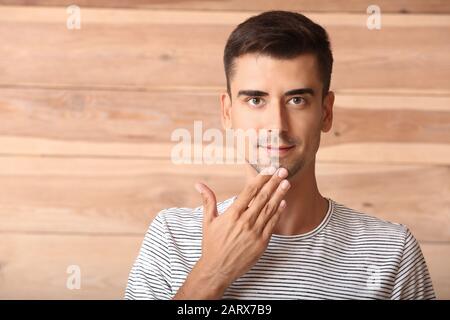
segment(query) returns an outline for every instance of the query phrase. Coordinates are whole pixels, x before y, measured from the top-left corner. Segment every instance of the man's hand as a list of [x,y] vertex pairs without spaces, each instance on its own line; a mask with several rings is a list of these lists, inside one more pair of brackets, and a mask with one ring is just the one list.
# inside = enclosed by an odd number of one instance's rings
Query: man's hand
[[203,199],[204,214],[203,223],[202,255],[183,285],[173,299],[214,299],[221,298],[226,288],[238,278],[247,272],[258,260],[264,252],[270,240],[273,230],[277,223],[282,211],[287,205],[283,198],[290,186],[289,182],[283,179],[289,174],[285,168],[280,168],[275,173],[275,168],[270,168],[259,174],[248,183],[231,206],[222,214],[218,216],[216,198],[214,192],[204,184],[195,184]]

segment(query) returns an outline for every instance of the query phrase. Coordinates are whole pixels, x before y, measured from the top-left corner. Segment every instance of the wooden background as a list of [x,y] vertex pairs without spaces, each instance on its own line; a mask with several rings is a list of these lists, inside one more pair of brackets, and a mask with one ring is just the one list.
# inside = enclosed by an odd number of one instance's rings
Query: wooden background
[[[192,186],[196,180],[207,181],[217,192],[220,201],[239,192],[243,182],[238,166],[176,166],[169,161],[173,129],[184,127],[192,130],[194,120],[204,120],[204,127],[220,127],[218,94],[225,86],[222,61],[223,50],[227,37],[234,27],[248,17],[268,9],[281,9],[301,11],[328,29],[336,57],[332,85],[337,95],[333,130],[323,136],[317,160],[318,183],[322,194],[344,204],[382,218],[408,225],[420,242],[429,266],[438,298],[450,298],[450,42],[450,1],[375,1],[382,9],[382,29],[370,31],[366,26],[366,8],[373,2],[364,0],[314,1],[305,0],[249,1],[147,1],[91,0],[75,1],[81,8],[81,30],[66,29],[66,6],[74,2],[61,0],[0,1],[0,298],[122,299],[129,271],[151,219],[161,209],[176,206],[199,206],[201,201]],[[78,265],[81,269],[81,290],[66,289],[68,265]]]

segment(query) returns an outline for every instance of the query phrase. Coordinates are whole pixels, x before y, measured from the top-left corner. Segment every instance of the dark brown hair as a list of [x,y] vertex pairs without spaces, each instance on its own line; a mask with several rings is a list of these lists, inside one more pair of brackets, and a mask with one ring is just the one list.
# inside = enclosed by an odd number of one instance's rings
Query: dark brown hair
[[235,66],[234,62],[235,58],[248,53],[258,53],[279,59],[289,59],[294,58],[301,54],[310,53],[315,54],[319,67],[319,71],[323,84],[323,97],[328,93],[330,85],[332,69],[333,59],[328,35],[325,29],[300,13],[276,10],[278,11],[268,11],[251,17],[237,26],[230,35],[225,46],[223,59],[227,84],[227,91],[231,98],[230,80],[233,76]]

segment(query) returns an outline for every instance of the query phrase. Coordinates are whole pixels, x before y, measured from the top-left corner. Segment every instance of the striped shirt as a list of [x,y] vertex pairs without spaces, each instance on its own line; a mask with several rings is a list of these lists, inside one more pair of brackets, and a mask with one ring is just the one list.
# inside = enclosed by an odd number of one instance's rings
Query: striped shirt
[[[401,224],[388,222],[351,209],[327,197],[329,205],[326,216],[318,226],[309,232],[297,235],[283,235],[273,234],[266,250],[254,266],[245,274],[232,283],[225,291],[222,299],[435,299],[435,294],[426,263],[418,242],[407,227]],[[203,207],[195,208],[171,208],[160,211],[151,224],[142,243],[139,253],[131,269],[125,294],[125,299],[172,299],[201,255]],[[217,204],[219,214],[223,213],[238,196],[235,196]]]

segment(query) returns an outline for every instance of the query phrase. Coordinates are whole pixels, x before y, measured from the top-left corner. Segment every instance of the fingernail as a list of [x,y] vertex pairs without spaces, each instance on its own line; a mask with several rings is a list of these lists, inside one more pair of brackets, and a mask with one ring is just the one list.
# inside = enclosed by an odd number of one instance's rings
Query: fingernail
[[284,178],[287,177],[288,173],[287,169],[283,168],[280,168],[278,171],[278,175],[280,178]]
[[261,174],[266,175],[273,175],[275,173],[276,169],[275,167],[271,166],[267,168],[264,168],[261,172]]
[[201,194],[203,193],[203,190],[199,184],[195,184],[194,186],[197,191]]
[[281,183],[281,187],[284,191],[285,190],[289,189],[290,185],[291,184],[287,181],[289,180],[283,180]]
[[280,207],[283,208],[287,207],[286,206],[286,201],[283,199],[280,203]]

